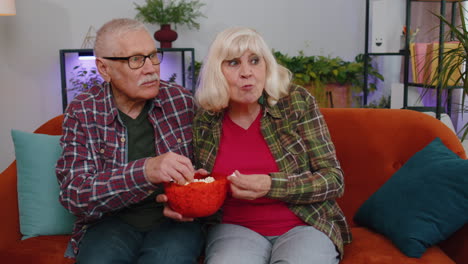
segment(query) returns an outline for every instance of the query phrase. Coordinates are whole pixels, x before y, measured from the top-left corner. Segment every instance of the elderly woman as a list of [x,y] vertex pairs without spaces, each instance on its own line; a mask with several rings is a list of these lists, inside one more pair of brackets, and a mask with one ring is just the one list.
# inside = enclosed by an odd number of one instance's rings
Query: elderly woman
[[200,108],[194,120],[193,135],[196,166],[212,172],[229,175],[230,192],[223,206],[221,223],[213,226],[208,233],[206,252],[206,263],[256,263],[338,263],[343,254],[343,244],[351,242],[351,234],[344,216],[335,199],[344,193],[344,179],[327,126],[315,100],[306,90],[291,83],[291,74],[287,69],[277,64],[268,46],[257,32],[248,28],[230,28],[218,34],[211,46],[202,68],[198,87],[195,96]]

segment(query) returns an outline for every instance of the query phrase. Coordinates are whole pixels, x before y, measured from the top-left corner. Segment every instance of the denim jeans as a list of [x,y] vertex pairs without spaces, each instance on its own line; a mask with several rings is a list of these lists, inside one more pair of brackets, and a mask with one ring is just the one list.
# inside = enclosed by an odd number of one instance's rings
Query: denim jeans
[[80,243],[78,255],[76,256],[77,264],[138,264],[157,263],[196,264],[204,243],[200,223],[196,222],[179,222],[168,220],[156,226],[151,230],[147,232],[141,232],[116,217],[110,217],[92,225],[88,228],[85,235]]
[[263,236],[249,229],[242,226],[230,224],[220,224],[213,227],[208,233],[207,242],[205,263],[212,264],[264,264],[283,263],[306,264],[339,264],[339,254],[331,240],[323,233],[311,226],[298,226],[292,229],[280,236]]

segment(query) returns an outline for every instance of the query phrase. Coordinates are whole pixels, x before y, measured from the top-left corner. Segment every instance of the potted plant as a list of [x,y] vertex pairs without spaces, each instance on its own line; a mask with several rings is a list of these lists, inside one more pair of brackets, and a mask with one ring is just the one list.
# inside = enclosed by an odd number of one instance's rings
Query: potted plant
[[[429,83],[443,90],[451,89],[455,86],[462,89],[461,102],[459,111],[468,113],[468,109],[465,105],[465,99],[468,94],[467,70],[466,66],[468,55],[468,30],[466,24],[466,17],[465,12],[468,12],[462,5],[460,1],[458,1],[458,8],[460,19],[460,24],[451,22],[441,15],[433,13],[440,21],[442,26],[446,26],[448,29],[446,39],[457,42],[460,44],[451,47],[450,49],[442,49],[441,58],[439,61],[439,56],[435,56],[431,62],[426,65],[426,67],[430,67],[432,65],[437,65],[433,71],[432,77],[430,78]],[[463,141],[468,134],[468,122],[461,127],[461,140]]]
[[172,48],[172,42],[176,40],[178,36],[176,32],[170,28],[172,24],[176,29],[178,25],[185,25],[190,29],[194,28],[199,29],[200,25],[196,20],[201,17],[205,17],[199,10],[202,6],[206,5],[198,0],[146,0],[146,4],[141,6],[135,3],[135,7],[138,12],[135,18],[141,21],[152,24],[159,24],[162,28],[154,33],[154,38],[161,43],[161,48]]
[[[274,55],[279,63],[289,69],[293,75],[293,82],[306,88],[315,96],[321,107],[349,107],[355,105],[361,106],[360,100],[352,100],[361,96],[363,84],[364,58],[362,54],[356,56],[354,61],[344,61],[341,57],[319,56],[305,56],[301,50],[298,56],[288,56],[278,51],[274,51]],[[368,72],[370,77],[374,77],[374,82],[369,82],[369,91],[372,92],[376,90],[376,79],[383,80],[383,76],[369,63],[370,67]]]
[[191,64],[188,68],[187,75],[187,79],[189,82],[190,83],[194,83],[194,87],[196,87],[198,85],[197,80],[198,82],[198,78],[201,68],[202,64],[203,63],[195,60],[193,70]]

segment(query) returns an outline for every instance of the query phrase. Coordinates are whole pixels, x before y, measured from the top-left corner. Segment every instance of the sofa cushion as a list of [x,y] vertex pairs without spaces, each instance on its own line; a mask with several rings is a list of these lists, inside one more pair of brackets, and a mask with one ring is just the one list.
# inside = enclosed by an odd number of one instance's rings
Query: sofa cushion
[[446,147],[438,137],[420,151],[415,154],[378,190],[360,207],[354,218],[356,223],[370,228],[386,236],[405,254],[410,257],[421,257],[428,247],[434,245],[448,237],[468,221],[468,160],[463,160]]
[[59,144],[59,140],[60,136],[54,136],[24,132],[16,130],[12,130],[11,134],[13,139],[17,163],[17,180],[20,229],[24,239],[41,235],[47,235],[70,234],[75,218],[72,214],[65,210],[58,200],[59,192],[59,188],[55,172],[55,164],[59,157],[62,150]]
[[349,244],[345,245],[344,259],[339,264],[353,264],[357,263],[376,264],[389,263],[420,264],[455,264],[439,247],[435,246],[429,248],[421,258],[409,258],[402,253],[391,241],[382,235],[374,232],[364,227],[354,227],[351,229],[353,236],[353,242]]

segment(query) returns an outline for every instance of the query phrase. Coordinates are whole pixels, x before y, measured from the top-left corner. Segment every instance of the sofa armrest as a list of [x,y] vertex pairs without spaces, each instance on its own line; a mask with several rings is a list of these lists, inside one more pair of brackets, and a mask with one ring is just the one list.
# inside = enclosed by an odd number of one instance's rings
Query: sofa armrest
[[16,160],[11,165],[0,174],[0,209],[3,215],[2,219],[2,223],[0,226],[0,244],[0,251],[8,246],[21,240],[21,236],[19,226],[18,198],[17,193],[17,173]]
[[466,224],[448,239],[444,241],[440,244],[441,249],[457,263],[460,264],[465,263],[468,258],[468,224]]

